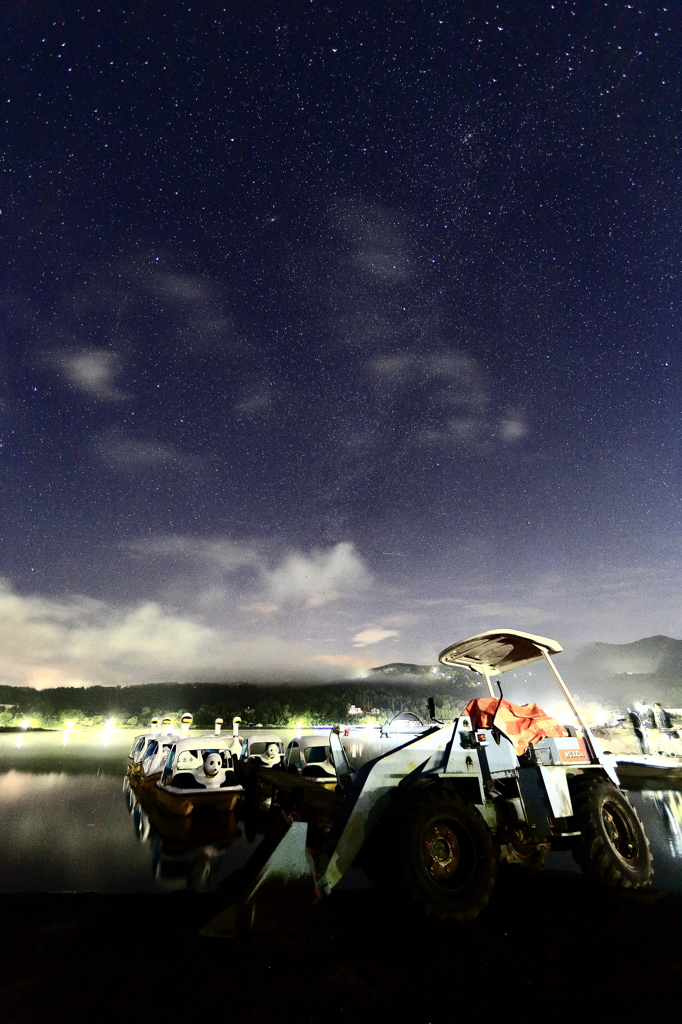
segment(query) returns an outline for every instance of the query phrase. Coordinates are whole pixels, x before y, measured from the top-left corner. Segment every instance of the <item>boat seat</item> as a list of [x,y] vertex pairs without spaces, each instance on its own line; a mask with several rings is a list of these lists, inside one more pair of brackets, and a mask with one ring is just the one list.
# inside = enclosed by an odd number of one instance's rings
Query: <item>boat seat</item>
[[204,784],[198,781],[194,774],[191,772],[180,772],[171,779],[171,785],[176,788],[187,789],[206,788]]

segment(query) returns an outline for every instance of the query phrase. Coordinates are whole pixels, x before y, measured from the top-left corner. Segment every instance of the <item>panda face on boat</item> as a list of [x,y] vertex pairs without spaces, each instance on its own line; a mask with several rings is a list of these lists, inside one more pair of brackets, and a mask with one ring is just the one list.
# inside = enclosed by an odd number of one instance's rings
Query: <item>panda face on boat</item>
[[207,777],[214,777],[223,766],[221,753],[216,752],[213,752],[206,754],[203,764],[204,772]]

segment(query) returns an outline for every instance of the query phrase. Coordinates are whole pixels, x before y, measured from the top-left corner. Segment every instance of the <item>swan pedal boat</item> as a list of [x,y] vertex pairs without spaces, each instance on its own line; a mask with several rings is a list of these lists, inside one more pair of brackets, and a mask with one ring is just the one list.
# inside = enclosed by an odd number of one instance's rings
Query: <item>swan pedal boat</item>
[[267,770],[284,767],[284,745],[279,735],[269,732],[257,733],[246,738],[241,759],[246,762],[251,762],[254,766],[261,767]]
[[678,756],[662,756],[642,754],[616,754],[616,770],[620,779],[655,779],[678,780],[682,779],[682,758]]
[[331,758],[331,749],[325,737],[319,733],[297,737],[288,744],[285,756],[285,766],[288,772],[310,779],[318,784],[334,790],[338,782],[336,771]]
[[159,718],[152,718],[148,731],[134,736],[128,755],[128,775],[140,774],[143,761],[151,741],[158,738],[161,731]]
[[139,762],[129,767],[128,772],[131,783],[135,786],[149,788],[153,787],[161,778],[163,770],[173,745],[177,741],[178,735],[157,733],[149,736],[143,751],[143,755]]

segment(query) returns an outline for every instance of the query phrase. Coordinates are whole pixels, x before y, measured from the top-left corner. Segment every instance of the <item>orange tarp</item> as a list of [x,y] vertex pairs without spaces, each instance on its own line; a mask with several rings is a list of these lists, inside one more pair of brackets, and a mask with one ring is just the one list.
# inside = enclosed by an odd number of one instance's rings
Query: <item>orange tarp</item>
[[564,737],[568,735],[567,731],[556,719],[549,717],[535,702],[519,706],[505,700],[499,701],[495,698],[479,698],[471,700],[462,714],[471,717],[473,728],[490,728],[494,717],[496,727],[510,739],[518,757],[524,753],[529,745],[545,737]]

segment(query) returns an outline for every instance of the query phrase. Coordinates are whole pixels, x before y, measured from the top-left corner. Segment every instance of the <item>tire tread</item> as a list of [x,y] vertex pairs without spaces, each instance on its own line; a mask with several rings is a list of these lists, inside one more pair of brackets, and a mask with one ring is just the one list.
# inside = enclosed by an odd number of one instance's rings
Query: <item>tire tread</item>
[[[622,791],[599,775],[583,775],[575,776],[569,783],[574,807],[574,816],[582,834],[582,840],[574,850],[574,858],[585,874],[598,882],[612,888],[638,888],[651,883],[652,872],[652,860],[650,844],[636,811]],[[633,825],[644,845],[644,863],[630,871],[622,861],[617,859],[609,844],[604,840],[597,807],[598,791],[602,787],[610,787],[625,803]]]

